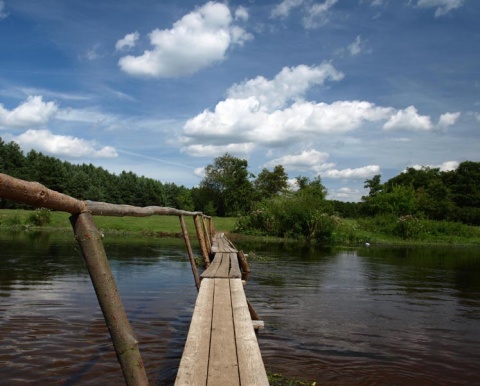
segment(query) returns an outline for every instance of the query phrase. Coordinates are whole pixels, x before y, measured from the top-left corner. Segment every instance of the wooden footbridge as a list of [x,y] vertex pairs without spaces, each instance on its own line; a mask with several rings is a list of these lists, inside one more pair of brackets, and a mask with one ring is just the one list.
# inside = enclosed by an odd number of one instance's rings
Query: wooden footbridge
[[201,274],[202,280],[194,312],[175,385],[243,385],[268,385],[268,381],[254,330],[254,326],[246,297],[244,292],[239,261],[245,266],[241,252],[237,251],[223,235],[216,235],[213,239],[212,250],[214,254],[213,263]]
[[[199,291],[187,339],[176,379],[175,385],[234,386],[257,386],[269,385],[256,336],[255,329],[261,328],[263,324],[247,299],[243,288],[246,283],[241,275],[250,271],[246,257],[222,234],[215,234],[212,219],[199,212],[190,212],[161,207],[140,208],[131,206],[79,200],[51,190],[37,183],[24,181],[0,173],[0,199],[7,199],[38,207],[67,212],[72,215],[70,220],[88,270],[127,385],[149,385],[139,348],[139,343],[128,320],[103,246],[102,235],[97,229],[93,220],[93,215],[114,216],[128,216],[175,215],[179,217],[196,285]],[[206,269],[199,278],[183,216],[192,216]]]

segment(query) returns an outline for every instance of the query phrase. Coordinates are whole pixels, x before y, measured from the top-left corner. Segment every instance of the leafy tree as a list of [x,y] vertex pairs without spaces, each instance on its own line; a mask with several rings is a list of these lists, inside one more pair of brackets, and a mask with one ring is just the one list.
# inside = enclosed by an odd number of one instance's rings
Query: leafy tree
[[381,181],[381,176],[382,175],[378,174],[369,179],[365,180],[365,183],[364,188],[369,189],[369,195],[370,197],[374,196],[383,189],[383,186],[380,181]]
[[213,164],[209,164],[205,170],[205,176],[199,186],[210,192],[215,206],[217,209],[217,214],[221,216],[232,215],[236,215],[240,213],[246,213],[252,201],[253,193],[253,187],[249,178],[253,176],[248,172],[248,162],[243,159],[239,159],[227,153],[222,156],[214,159]]
[[382,215],[389,214],[397,216],[412,215],[417,214],[417,207],[415,197],[415,191],[411,185],[408,186],[398,185],[391,187],[393,188],[389,191],[384,190],[377,193],[373,196],[364,197],[365,206],[364,207],[367,214],[374,215]]
[[254,182],[254,186],[257,192],[261,198],[271,198],[276,195],[286,190],[288,186],[288,177],[282,165],[277,165],[272,172],[265,168],[262,171],[257,177]]

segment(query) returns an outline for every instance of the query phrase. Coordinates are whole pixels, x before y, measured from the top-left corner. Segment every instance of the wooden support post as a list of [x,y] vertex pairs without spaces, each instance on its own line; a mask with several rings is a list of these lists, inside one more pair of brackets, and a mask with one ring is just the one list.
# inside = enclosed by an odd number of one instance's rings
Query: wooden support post
[[205,267],[208,268],[210,265],[210,260],[205,241],[202,223],[199,218],[198,214],[193,216],[194,220],[196,231],[197,236],[200,246],[202,253],[203,258]]
[[107,259],[102,240],[102,236],[96,227],[90,212],[84,212],[70,217],[75,236],[81,250],[102,311],[116,352],[117,358],[122,368],[123,373],[127,386],[149,385],[148,380],[138,346],[138,342],[135,338],[133,330],[129,322],[125,311],[111,270]]
[[213,219],[211,216],[209,219],[209,224],[210,236],[211,240],[213,240],[215,233],[214,225],[213,220]]
[[198,291],[200,287],[200,279],[198,273],[191,246],[189,238],[183,215],[180,215],[179,217],[183,236],[185,241],[186,246],[189,257],[190,262],[192,271],[194,278],[197,290]]
[[204,234],[205,236],[207,251],[210,257],[211,255],[212,257],[212,244],[209,231],[207,226],[205,217],[203,215],[202,217],[202,221]]
[[252,271],[251,270],[243,250],[239,250],[241,251],[238,251],[237,255],[240,266],[244,272],[248,273]]
[[247,298],[247,303],[250,314],[252,320],[261,320],[259,316],[253,307],[248,299]]

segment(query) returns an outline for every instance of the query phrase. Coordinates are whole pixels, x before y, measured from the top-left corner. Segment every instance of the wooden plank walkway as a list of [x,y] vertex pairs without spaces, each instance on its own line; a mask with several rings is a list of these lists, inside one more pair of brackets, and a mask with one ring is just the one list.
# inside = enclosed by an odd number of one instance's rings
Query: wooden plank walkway
[[241,273],[237,257],[237,252],[223,235],[216,235],[213,240],[212,251],[215,255],[212,263],[208,269],[203,272],[201,284],[183,354],[175,383],[176,386],[191,385],[216,386],[261,386],[269,384],[255,333],[241,279]]

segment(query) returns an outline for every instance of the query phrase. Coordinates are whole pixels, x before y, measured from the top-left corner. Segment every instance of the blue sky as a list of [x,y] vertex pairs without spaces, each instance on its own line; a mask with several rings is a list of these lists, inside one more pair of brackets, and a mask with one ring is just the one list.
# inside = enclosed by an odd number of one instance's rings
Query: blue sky
[[124,170],[189,187],[199,184],[205,166],[226,152],[248,160],[252,174],[282,163],[290,177],[320,175],[332,199],[357,201],[364,193],[364,180],[381,173],[383,182],[410,166],[431,166],[449,170],[465,160],[480,161],[480,2],[475,0],[254,0],[217,2],[136,0],[0,0],[0,136],[6,141],[16,141],[26,153],[32,149],[75,163],[92,163],[117,174]]

